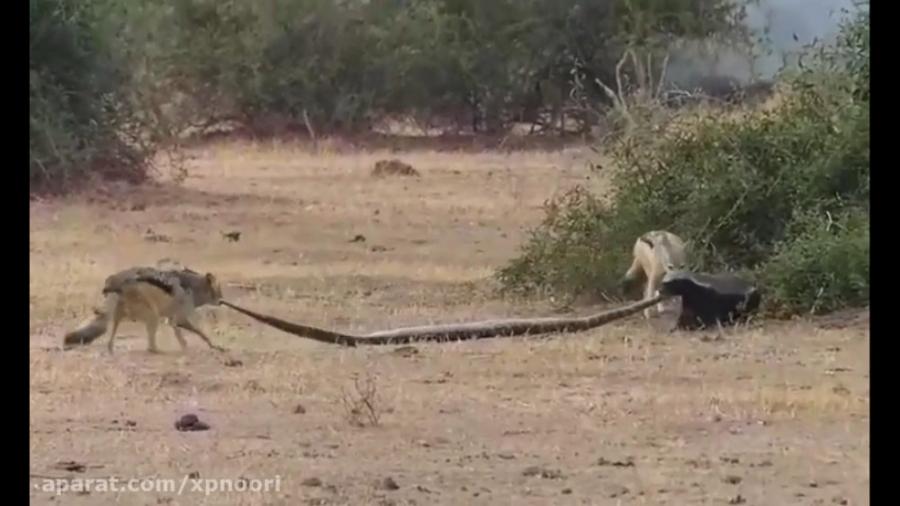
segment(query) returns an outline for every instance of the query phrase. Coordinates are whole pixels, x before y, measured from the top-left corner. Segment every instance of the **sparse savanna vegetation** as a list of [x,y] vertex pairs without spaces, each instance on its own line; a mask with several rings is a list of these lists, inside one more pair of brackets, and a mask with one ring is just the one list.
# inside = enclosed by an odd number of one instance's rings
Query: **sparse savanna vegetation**
[[500,271],[499,277],[507,289],[522,291],[548,290],[567,294],[614,289],[635,237],[650,229],[676,230],[690,241],[694,269],[712,271],[735,270],[757,279],[765,289],[769,311],[782,314],[821,312],[866,305],[869,299],[869,53],[868,14],[864,12],[846,25],[836,45],[811,49],[809,65],[785,77],[775,103],[728,115],[702,108],[680,114],[669,122],[644,124],[634,134],[608,146],[613,182],[610,199],[578,188],[548,204],[544,222],[534,230],[521,255]]
[[[810,46],[801,66],[786,69],[770,96],[742,101],[741,90],[674,93],[664,76],[669,48],[679,41],[698,39],[745,43],[740,11],[720,0],[617,1],[573,0],[479,1],[459,0],[281,1],[31,0],[30,427],[32,502],[76,504],[615,504],[868,504],[869,473],[869,170],[868,13],[849,18],[835,43]],[[62,335],[90,315],[107,274],[168,258],[218,276],[229,301],[293,321],[358,333],[418,324],[593,311],[617,302],[616,283],[627,267],[635,236],[649,229],[669,229],[690,240],[693,269],[738,271],[763,288],[766,316],[777,316],[722,330],[669,333],[670,315],[646,321],[638,316],[578,334],[406,346],[344,348],[301,340],[221,307],[200,309],[201,326],[229,352],[216,354],[191,335],[183,355],[168,329],[159,330],[160,356],[146,353],[143,325],[124,323],[114,356],[97,344],[62,352]],[[55,492],[48,485],[106,478],[174,479],[174,490]],[[278,490],[197,492],[177,485],[185,478],[278,481]],[[193,413],[207,430],[178,430],[174,423]]]

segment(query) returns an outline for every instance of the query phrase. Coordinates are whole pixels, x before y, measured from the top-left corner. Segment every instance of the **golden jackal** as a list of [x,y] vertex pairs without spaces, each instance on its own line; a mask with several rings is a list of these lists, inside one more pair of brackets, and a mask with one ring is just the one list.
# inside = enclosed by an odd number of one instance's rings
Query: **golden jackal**
[[113,274],[107,278],[102,292],[105,297],[105,306],[101,309],[95,309],[95,317],[84,325],[66,335],[64,345],[87,344],[104,334],[111,319],[112,327],[107,347],[112,354],[117,330],[121,320],[126,319],[146,323],[149,351],[157,354],[156,333],[160,319],[168,320],[182,349],[186,348],[187,344],[181,332],[182,328],[197,334],[213,349],[224,352],[224,348],[214,345],[193,320],[195,309],[203,305],[218,304],[222,297],[220,285],[214,275],[208,273],[204,275],[188,269],[172,270],[163,270],[151,267],[136,267]]
[[[622,285],[627,286],[642,277],[646,280],[644,292],[644,299],[649,299],[657,295],[661,281],[667,272],[685,269],[687,261],[686,248],[684,241],[676,235],[667,231],[650,231],[640,236],[636,241],[633,248],[633,263],[622,279]],[[644,317],[649,318],[651,314],[651,309],[647,307],[644,311]],[[657,306],[657,311],[662,312],[665,308],[661,301]]]

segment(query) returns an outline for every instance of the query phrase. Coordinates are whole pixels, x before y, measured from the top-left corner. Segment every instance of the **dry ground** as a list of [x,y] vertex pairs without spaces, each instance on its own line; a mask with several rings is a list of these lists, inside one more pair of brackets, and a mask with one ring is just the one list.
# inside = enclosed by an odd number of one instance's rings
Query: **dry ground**
[[[196,337],[182,355],[169,329],[160,330],[161,355],[148,355],[142,326],[125,325],[115,355],[107,356],[103,340],[79,350],[60,352],[61,336],[97,305],[103,277],[115,270],[168,257],[221,276],[228,300],[312,325],[362,332],[413,324],[552,312],[550,305],[503,300],[491,294],[490,274],[512,256],[541,215],[540,204],[550,196],[588,178],[586,150],[523,153],[373,152],[311,154],[297,147],[276,144],[222,143],[194,150],[189,177],[180,188],[168,185],[32,204],[30,361],[32,502],[39,504],[516,504],[869,504],[869,325],[865,318],[843,325],[799,321],[728,330],[719,341],[707,335],[660,332],[661,324],[636,317],[585,334],[416,346],[417,354],[390,347],[347,349],[304,341],[265,327],[225,308],[203,309],[203,324],[228,353],[210,353]],[[202,479],[279,478],[280,491],[271,494],[175,492],[68,493],[59,498],[40,490],[44,477],[172,479],[179,483],[189,473]],[[423,177],[372,179],[368,173],[376,160],[396,156],[412,164]],[[354,376],[377,387],[371,403],[380,421],[373,427],[364,407],[353,416],[350,404],[368,395],[354,389]],[[172,424],[184,413],[195,413],[212,427],[206,432],[178,432]],[[224,241],[221,232],[242,231],[240,242]],[[65,460],[85,464],[85,469],[58,470]]]

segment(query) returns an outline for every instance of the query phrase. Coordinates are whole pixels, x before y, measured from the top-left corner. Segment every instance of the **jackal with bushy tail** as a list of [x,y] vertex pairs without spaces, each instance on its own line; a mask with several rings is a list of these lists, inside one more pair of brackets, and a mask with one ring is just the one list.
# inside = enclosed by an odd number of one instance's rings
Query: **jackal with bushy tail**
[[[685,270],[687,262],[686,244],[679,236],[667,231],[656,230],[648,232],[640,236],[636,241],[633,248],[633,262],[621,281],[623,288],[627,288],[630,284],[643,278],[646,282],[644,289],[644,300],[649,299],[657,295],[661,281],[667,272]],[[664,312],[665,306],[661,301],[657,306],[657,312]],[[645,318],[652,316],[651,307],[644,310]]]
[[156,333],[161,320],[168,320],[183,351],[188,346],[180,329],[186,329],[201,337],[211,349],[225,351],[222,347],[215,345],[197,325],[194,319],[195,309],[205,305],[218,305],[222,298],[220,283],[212,273],[201,274],[186,268],[166,270],[150,267],[134,267],[111,275],[106,279],[102,292],[105,298],[104,307],[94,309],[95,316],[73,331],[65,335],[64,346],[90,343],[104,334],[111,321],[112,326],[107,347],[112,354],[119,323],[123,320],[142,322],[146,325],[149,351],[157,354]]

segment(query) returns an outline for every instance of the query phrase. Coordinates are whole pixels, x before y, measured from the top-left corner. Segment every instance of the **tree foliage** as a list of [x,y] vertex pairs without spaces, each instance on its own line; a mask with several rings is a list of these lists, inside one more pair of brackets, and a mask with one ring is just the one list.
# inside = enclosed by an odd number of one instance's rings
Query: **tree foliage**
[[683,117],[661,136],[656,125],[616,143],[612,151],[617,168],[611,204],[580,189],[549,205],[545,222],[534,231],[521,256],[499,272],[500,279],[508,289],[524,291],[547,290],[570,293],[588,290],[614,291],[616,282],[628,266],[630,249],[638,235],[653,229],[668,229],[689,240],[694,269],[712,271],[737,270],[761,281],[767,291],[770,309],[786,312],[821,311],[868,303],[869,203],[870,175],[869,150],[868,11],[862,11],[844,29],[837,45],[815,47],[802,71],[787,77],[779,104],[767,109],[753,109],[737,116],[699,112],[695,117]]
[[33,183],[57,182],[99,170],[139,177],[148,169],[148,155],[168,142],[179,128],[226,118],[239,120],[260,133],[271,123],[323,132],[343,132],[368,129],[383,118],[410,117],[425,125],[439,125],[498,133],[515,121],[546,122],[543,113],[551,109],[554,120],[575,104],[570,100],[577,83],[588,83],[581,91],[597,102],[607,101],[595,80],[609,81],[623,49],[680,36],[691,37],[723,32],[733,27],[736,10],[729,0],[509,0],[197,0],[31,0],[31,171]]

